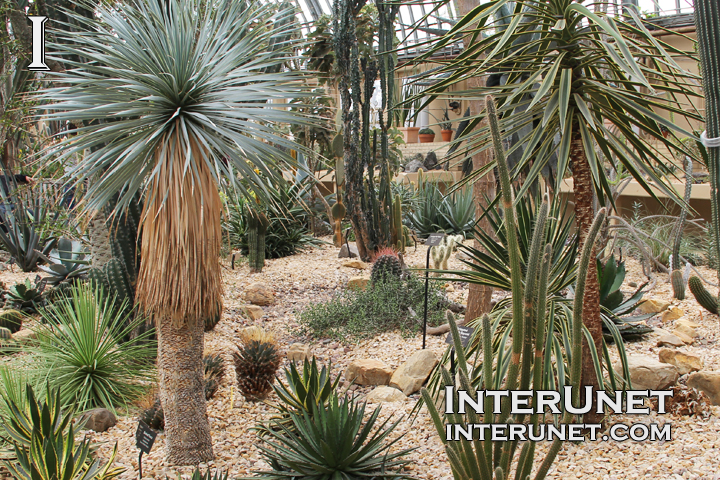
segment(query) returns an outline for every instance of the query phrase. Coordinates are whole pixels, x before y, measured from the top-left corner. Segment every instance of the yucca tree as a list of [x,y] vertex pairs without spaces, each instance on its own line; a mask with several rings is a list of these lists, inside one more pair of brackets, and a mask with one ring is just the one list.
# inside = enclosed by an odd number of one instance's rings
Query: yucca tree
[[[274,133],[273,124],[305,121],[286,109],[292,99],[305,95],[301,74],[285,71],[282,66],[293,55],[289,41],[298,34],[292,9],[239,0],[138,0],[108,5],[103,2],[89,5],[100,20],[88,20],[68,10],[67,14],[83,28],[72,35],[55,32],[61,42],[47,46],[47,52],[59,52],[68,71],[51,77],[59,86],[47,89],[39,95],[48,112],[45,118],[77,124],[46,155],[46,160],[65,164],[68,159],[77,158],[66,175],[70,185],[94,178],[81,207],[86,211],[97,211],[119,192],[116,212],[126,207],[137,192],[144,192],[142,255],[136,299],[140,307],[155,320],[158,336],[158,364],[160,397],[165,415],[168,462],[179,464],[206,462],[214,457],[203,389],[203,318],[220,313],[222,291],[219,260],[221,241],[221,203],[217,183],[224,177],[234,183],[233,169],[237,169],[259,197],[265,194],[259,176],[278,178],[284,161],[291,161],[276,148],[295,145]],[[73,61],[73,54],[85,60]]]
[[[517,196],[523,196],[542,172],[549,176],[557,193],[564,178],[572,172],[575,201],[575,216],[580,242],[584,242],[594,217],[593,201],[596,195],[604,205],[604,195],[611,195],[608,168],[623,168],[654,197],[651,184],[678,202],[683,202],[663,178],[668,169],[659,147],[676,148],[677,136],[693,137],[690,128],[683,128],[683,119],[695,124],[703,119],[692,106],[691,98],[698,96],[698,77],[680,67],[672,56],[694,56],[668,45],[652,35],[632,7],[627,5],[625,17],[606,15],[607,2],[579,0],[510,1],[493,0],[485,2],[469,13],[425,55],[416,60],[422,62],[459,38],[471,35],[474,41],[459,55],[431,73],[441,78],[426,94],[440,94],[449,87],[488,74],[487,86],[452,93],[472,100],[490,93],[497,99],[501,131],[512,145],[508,153],[516,180],[525,178]],[[591,333],[597,349],[601,349],[602,327],[595,263],[591,261],[583,321]],[[479,128],[467,141],[475,150],[488,148],[489,128]],[[586,355],[583,366],[583,385],[598,385],[592,359]],[[474,175],[482,175],[495,165],[491,164]],[[478,115],[474,121],[478,124],[484,115]]]

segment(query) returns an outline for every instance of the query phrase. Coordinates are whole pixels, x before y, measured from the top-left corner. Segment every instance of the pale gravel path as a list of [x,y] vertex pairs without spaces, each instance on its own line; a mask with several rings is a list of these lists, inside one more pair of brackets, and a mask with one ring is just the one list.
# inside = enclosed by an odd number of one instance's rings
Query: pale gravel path
[[[262,404],[244,402],[233,387],[234,375],[229,360],[238,330],[254,323],[241,314],[242,292],[252,282],[264,282],[276,289],[277,301],[273,307],[265,307],[266,316],[255,323],[275,332],[283,347],[295,341],[307,341],[291,337],[289,331],[295,324],[295,311],[328,298],[358,271],[341,266],[342,260],[337,258],[338,249],[329,246],[291,257],[267,261],[263,273],[251,275],[244,264],[231,271],[225,263],[223,270],[225,289],[225,313],[217,329],[206,337],[206,351],[222,353],[228,361],[226,378],[217,395],[208,405],[216,459],[211,465],[230,470],[230,479],[265,467],[249,428],[269,416],[271,410]],[[670,422],[673,426],[673,440],[664,444],[648,442],[587,442],[565,445],[548,478],[557,479],[695,479],[720,480],[720,407],[713,407],[713,416],[706,420],[691,418],[674,418],[667,415],[612,417],[609,422]],[[419,478],[444,480],[452,478],[441,443],[424,409],[411,425],[407,416],[417,400],[417,393],[403,404],[384,404],[381,417],[391,414],[404,417],[396,432],[405,434],[398,447],[419,447],[411,456],[410,472]],[[392,332],[369,340],[347,345],[323,339],[310,341],[320,361],[333,360],[333,372],[340,373],[353,358],[378,358],[395,368],[421,346],[421,336],[406,338]],[[703,356],[706,370],[720,371],[720,352],[716,344],[720,337],[718,317],[703,312],[692,298],[675,304],[687,312],[686,317],[700,323],[701,342],[685,349]],[[130,416],[121,417],[116,427],[103,434],[93,434],[96,441],[107,442],[100,450],[105,454],[117,440],[119,447],[118,464],[129,469],[120,479],[137,479],[137,451],[135,445],[136,414],[132,411]],[[143,459],[144,478],[164,479],[166,474],[174,480],[177,472],[188,473],[188,468],[177,469],[164,466],[164,441],[161,433],[152,452]],[[643,341],[627,344],[628,351],[658,355],[652,336]],[[671,298],[671,287],[665,278],[661,278],[647,297]],[[416,253],[411,250],[406,257],[407,264],[419,266],[425,262],[425,248],[420,246]],[[444,337],[428,337],[428,347],[440,356],[445,350]],[[627,281],[643,282],[638,264],[629,259]],[[467,294],[467,286],[453,285],[449,297],[456,301],[465,301]],[[1,272],[0,280],[11,283],[27,275]],[[449,267],[460,268],[462,264],[453,257]],[[710,279],[715,272],[703,269]],[[548,446],[538,447],[539,456]],[[369,389],[358,389],[359,394]]]

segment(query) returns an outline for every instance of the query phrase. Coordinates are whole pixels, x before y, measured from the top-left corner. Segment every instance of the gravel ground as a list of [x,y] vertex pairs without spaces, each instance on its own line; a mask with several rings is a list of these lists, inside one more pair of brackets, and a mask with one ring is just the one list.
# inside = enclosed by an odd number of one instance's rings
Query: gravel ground
[[[358,358],[378,358],[394,369],[422,346],[422,336],[404,337],[397,333],[384,334],[368,340],[345,344],[325,339],[311,340],[292,336],[292,328],[296,326],[295,313],[307,305],[327,299],[351,278],[363,273],[342,265],[343,259],[337,259],[338,248],[328,246],[299,255],[267,261],[262,274],[250,274],[245,263],[231,270],[228,263],[223,263],[225,313],[217,328],[206,336],[206,353],[221,353],[226,359],[227,375],[215,398],[207,402],[216,459],[211,466],[229,470],[231,479],[267,467],[257,447],[257,440],[250,428],[270,415],[272,410],[262,403],[245,402],[234,387],[234,372],[230,365],[230,356],[239,331],[249,325],[259,325],[275,333],[283,350],[295,342],[309,343],[319,361],[332,361],[334,373],[342,373],[352,360]],[[608,423],[671,423],[674,438],[668,442],[585,442],[565,444],[547,478],[618,479],[652,478],[657,479],[720,479],[720,407],[712,407],[713,415],[706,419],[652,414],[648,416],[611,416]],[[410,456],[409,473],[421,479],[452,479],[444,450],[425,409],[415,418],[408,416],[418,397],[416,393],[403,403],[383,404],[381,417],[403,418],[395,433],[404,435],[397,448],[418,447]],[[702,311],[690,294],[690,299],[672,302],[686,312],[685,317],[700,324],[698,341],[684,349],[703,357],[706,371],[720,371],[720,352],[716,347],[719,338],[718,317]],[[137,451],[134,439],[137,411],[129,411],[127,416],[119,416],[117,426],[102,434],[90,433],[96,441],[103,442],[100,454],[107,454],[116,441],[120,445],[116,464],[127,469],[120,479],[137,479]],[[265,316],[254,322],[242,313],[243,293],[246,286],[255,282],[263,282],[272,287],[276,295],[275,305],[264,308]],[[168,467],[164,462],[164,438],[160,433],[151,453],[143,458],[144,478],[173,478],[192,469]],[[672,291],[666,275],[657,275],[655,283],[645,298],[671,299]],[[649,334],[644,340],[625,344],[629,352],[657,355],[654,336]],[[467,285],[457,283],[447,286],[449,299],[462,303],[467,300]],[[629,258],[626,283],[645,281],[638,264]],[[408,266],[424,266],[425,246],[405,255]],[[428,337],[428,347],[440,357],[446,347],[442,337]],[[0,271],[0,279],[8,285],[29,275]],[[706,278],[715,279],[715,271],[700,269]],[[461,264],[453,255],[449,268],[461,268]],[[544,455],[548,445],[539,445],[538,456]],[[356,393],[365,394],[370,388],[357,388]],[[659,326],[659,316],[649,322]]]

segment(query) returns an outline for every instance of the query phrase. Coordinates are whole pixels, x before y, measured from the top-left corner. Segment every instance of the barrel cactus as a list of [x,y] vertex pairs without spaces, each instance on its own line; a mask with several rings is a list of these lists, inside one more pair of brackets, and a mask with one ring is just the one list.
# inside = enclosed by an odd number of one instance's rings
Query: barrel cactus
[[385,253],[378,257],[373,264],[371,272],[371,280],[373,283],[379,280],[384,280],[391,277],[401,278],[402,272],[402,264],[397,254],[389,253]]

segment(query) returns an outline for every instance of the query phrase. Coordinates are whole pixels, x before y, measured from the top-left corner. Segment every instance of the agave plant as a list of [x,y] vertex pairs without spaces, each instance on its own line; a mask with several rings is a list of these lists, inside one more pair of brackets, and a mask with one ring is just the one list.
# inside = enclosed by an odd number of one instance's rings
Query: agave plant
[[45,283],[41,281],[33,285],[27,277],[24,282],[19,282],[10,287],[8,291],[5,292],[7,305],[12,308],[27,313],[36,313],[41,306],[45,303],[43,296],[43,292],[45,287]]
[[21,407],[12,400],[6,398],[11,414],[3,425],[13,445],[15,460],[5,460],[6,466],[15,479],[22,480],[56,480],[61,479],[76,480],[111,479],[117,477],[125,469],[113,468],[112,464],[117,453],[117,443],[107,463],[98,458],[93,460],[92,455],[94,449],[89,439],[82,440],[79,444],[75,443],[74,407],[61,409],[60,391],[46,387],[46,400],[41,402],[37,399],[31,385],[26,386],[26,408]]
[[0,188],[1,201],[7,204],[0,215],[0,244],[11,256],[24,273],[34,271],[39,263],[56,247],[57,238],[52,231],[60,216],[59,210],[53,208],[42,195],[26,192],[9,196]]
[[38,267],[44,272],[50,275],[45,279],[49,285],[56,286],[63,282],[73,282],[88,272],[90,261],[85,260],[85,253],[73,249],[72,241],[64,237],[59,240],[57,245],[58,251],[57,258],[42,256],[49,265]]
[[386,479],[413,478],[399,471],[409,462],[403,458],[414,449],[389,451],[402,436],[385,442],[400,420],[390,423],[390,418],[376,426],[380,410],[380,406],[364,421],[365,405],[347,397],[341,399],[334,393],[326,405],[312,405],[309,412],[290,412],[289,417],[293,427],[280,426],[280,431],[268,430],[259,447],[271,467],[272,471],[257,471],[255,478],[274,480],[298,478],[367,478]]
[[70,290],[67,300],[57,302],[40,311],[45,323],[38,325],[34,330],[37,336],[36,343],[29,351],[38,357],[40,374],[46,378],[50,385],[60,391],[64,405],[74,404],[81,410],[102,407],[113,410],[117,407],[124,406],[141,395],[146,389],[145,381],[152,379],[155,347],[148,339],[149,331],[128,342],[120,341],[145,320],[142,316],[131,318],[124,308],[115,308],[115,300],[104,296],[101,289],[81,282]]
[[[218,470],[213,474],[209,468],[203,473],[197,466],[188,480],[228,480],[228,472],[223,473],[221,470]],[[177,480],[183,480],[183,476],[178,473]],[[168,476],[165,480],[171,480]]]
[[[624,260],[616,261],[612,254],[603,266],[599,258],[597,262],[598,282],[600,289],[600,301],[604,317],[613,322],[622,336],[627,337],[640,335],[652,332],[653,328],[640,322],[653,316],[653,314],[630,315],[643,301],[644,289],[648,282],[640,285],[630,297],[626,299],[620,288],[624,281],[626,272]],[[608,322],[604,321],[605,336],[612,338],[612,333],[607,329]]]
[[330,368],[323,365],[323,369],[319,370],[314,356],[312,360],[304,359],[302,373],[293,362],[289,368],[285,368],[285,374],[287,386],[281,382],[271,385],[280,401],[273,406],[278,410],[279,415],[272,418],[267,426],[263,425],[258,429],[261,434],[268,428],[279,430],[279,424],[291,430],[294,424],[290,418],[290,412],[299,414],[312,412],[312,406],[326,405],[336,391],[340,380],[339,375],[333,382],[330,376]]

